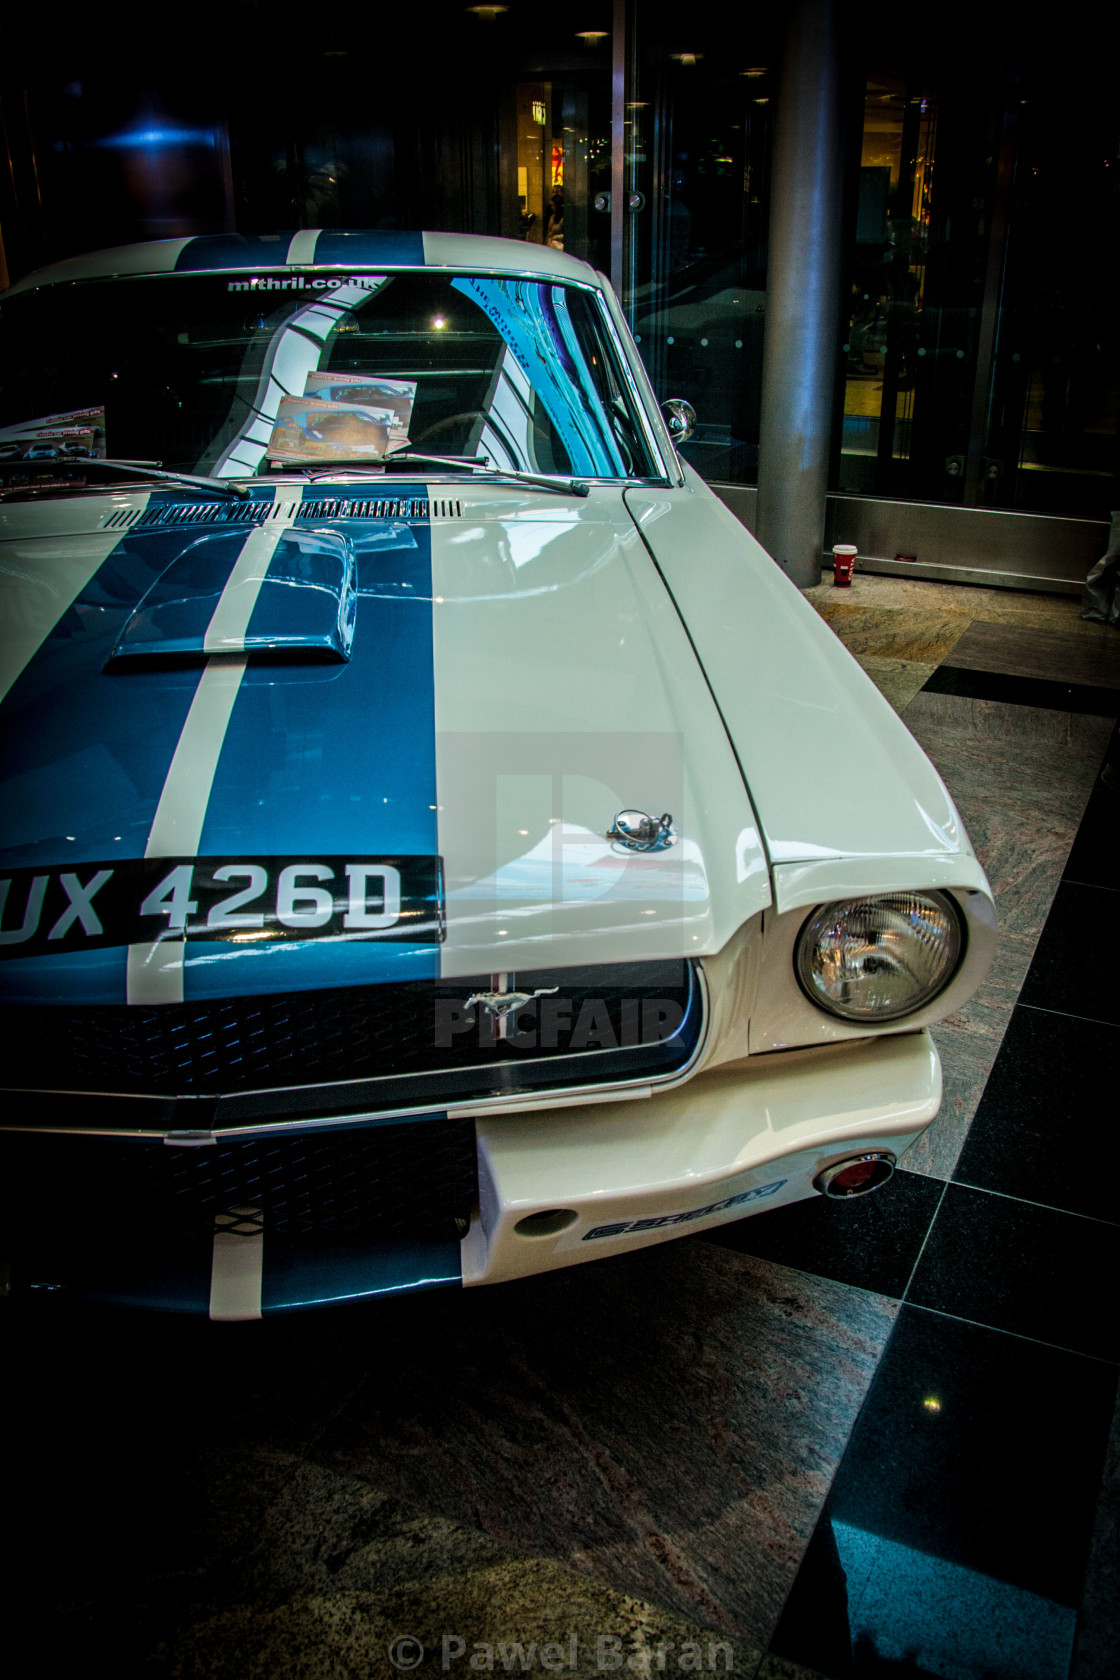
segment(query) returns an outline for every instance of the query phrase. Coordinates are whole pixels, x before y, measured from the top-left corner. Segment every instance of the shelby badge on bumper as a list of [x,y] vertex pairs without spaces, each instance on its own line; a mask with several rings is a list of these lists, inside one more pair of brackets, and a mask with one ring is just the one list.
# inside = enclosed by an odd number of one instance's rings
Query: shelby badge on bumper
[[0,879],[0,957],[40,955],[62,951],[157,941],[165,937],[232,942],[330,938],[437,943],[443,939],[442,860],[432,856],[281,858],[260,856],[246,859],[162,858],[86,864],[70,870],[44,868],[14,871]]

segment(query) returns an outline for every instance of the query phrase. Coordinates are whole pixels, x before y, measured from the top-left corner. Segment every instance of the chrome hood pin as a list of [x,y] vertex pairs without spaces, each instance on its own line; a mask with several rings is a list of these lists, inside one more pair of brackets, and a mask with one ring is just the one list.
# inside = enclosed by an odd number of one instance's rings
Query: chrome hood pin
[[678,837],[673,829],[671,813],[663,813],[659,818],[640,811],[627,809],[617,813],[612,826],[605,837],[630,851],[642,853],[660,852],[675,844]]

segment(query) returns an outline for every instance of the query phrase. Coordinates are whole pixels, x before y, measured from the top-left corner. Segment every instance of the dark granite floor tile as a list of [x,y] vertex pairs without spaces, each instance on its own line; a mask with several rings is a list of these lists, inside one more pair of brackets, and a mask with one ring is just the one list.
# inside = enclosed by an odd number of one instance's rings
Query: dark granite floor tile
[[1069,1680],[1115,1680],[1120,1639],[1120,1596],[1116,1590],[1120,1578],[1120,1396],[1114,1413],[1095,1517]]
[[702,1240],[895,1298],[902,1297],[939,1202],[943,1187],[935,1179],[901,1170],[879,1191],[847,1202],[817,1197],[717,1228]]
[[942,1104],[936,1119],[907,1150],[902,1163],[908,1172],[943,1180],[951,1178],[1000,1044],[1011,1010],[994,1006],[985,1009],[983,1027],[977,1024],[975,1010],[966,1023],[955,1017],[935,1025],[931,1031],[942,1065]]
[[781,1608],[893,1320],[894,1302],[699,1242],[678,1242],[638,1254],[448,1299],[429,1294],[406,1319],[370,1324],[353,1359],[365,1377],[316,1454],[389,1495],[450,1521],[478,1528],[497,1541],[571,1565],[606,1586],[763,1646]]
[[974,622],[953,646],[953,667],[1058,682],[1120,689],[1120,638],[1106,642],[1069,631],[1038,628],[1020,624]]
[[928,679],[923,692],[948,694],[1113,718],[1120,712],[1120,690],[1089,685],[1058,682],[1043,678],[1004,675],[1000,673],[965,669],[942,663]]
[[1064,872],[1065,878],[1082,884],[1112,887],[1120,885],[1120,753],[1120,731],[1116,731],[1110,741],[1104,764],[1094,786]]
[[1120,988],[1117,984],[1115,954],[1120,942],[1120,891],[1063,881],[1059,886],[1020,995],[1020,1003],[1090,1019],[1120,1025]]
[[906,724],[917,737],[945,758],[945,767],[951,766],[957,753],[974,762],[974,785],[1013,795],[1029,792],[1045,799],[1080,791],[1083,801],[1092,785],[1115,727],[1112,719],[1003,701],[927,690],[920,692],[906,709]]
[[775,1652],[831,1678],[952,1675],[955,1680],[1065,1680],[1116,1383],[1115,1369],[1100,1362],[904,1306],[771,1645]]
[[1109,1158],[1116,1136],[1115,1100],[1102,1100],[1101,1092],[1120,1092],[1120,1028],[1021,1006],[1014,1011],[953,1176],[962,1183],[1100,1219],[1120,1222],[1120,1201],[1108,1176],[1090,1165]]
[[1120,1358],[1120,1322],[1110,1282],[1120,1273],[1120,1227],[951,1183],[946,1192],[906,1296],[909,1302],[1109,1361]]
[[1120,882],[1120,787],[1098,784],[1092,792],[1064,871],[1064,878],[1085,885],[1116,888]]

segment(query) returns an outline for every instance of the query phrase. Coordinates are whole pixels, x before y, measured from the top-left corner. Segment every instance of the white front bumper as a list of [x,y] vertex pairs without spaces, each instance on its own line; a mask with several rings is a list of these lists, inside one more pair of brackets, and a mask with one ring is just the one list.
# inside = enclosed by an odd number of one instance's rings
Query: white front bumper
[[[463,1284],[470,1285],[501,1281],[623,1252],[814,1195],[813,1180],[823,1168],[850,1153],[881,1147],[899,1155],[936,1116],[941,1100],[941,1064],[928,1030],[759,1056],[701,1074],[674,1091],[644,1099],[479,1118],[480,1211],[463,1243]],[[574,1215],[562,1230],[537,1236],[515,1229],[526,1217],[553,1210]]]

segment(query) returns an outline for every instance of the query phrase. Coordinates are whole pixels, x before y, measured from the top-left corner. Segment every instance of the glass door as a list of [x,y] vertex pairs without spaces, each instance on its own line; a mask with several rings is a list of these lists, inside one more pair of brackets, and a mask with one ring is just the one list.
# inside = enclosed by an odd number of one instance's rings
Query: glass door
[[851,267],[847,333],[841,348],[844,390],[839,489],[868,493],[897,494],[910,477],[918,365],[927,352],[921,341],[922,316],[925,309],[937,130],[936,104],[932,94],[897,77],[874,75],[868,80],[858,183],[854,255]]
[[757,478],[762,352],[765,317],[769,167],[777,42],[773,26],[766,30],[740,12],[688,12],[658,0],[651,0],[639,14],[638,68],[626,110],[627,158],[634,172],[630,226],[634,281],[629,311],[639,348],[659,399],[683,397],[696,409],[697,426],[681,453],[709,480],[751,484]]
[[576,71],[554,79],[517,82],[513,96],[515,113],[512,124],[516,174],[508,171],[506,189],[509,200],[504,216],[506,231],[529,242],[564,250],[604,271],[610,268],[610,221],[611,133],[609,80],[605,67],[600,73]]
[[1023,73],[991,61],[944,69],[934,85],[902,74],[870,74],[867,83],[846,326],[841,348],[843,416],[835,484],[839,490],[883,497],[1100,517],[1117,501],[1120,358],[1115,305],[1115,278],[1120,252],[1120,154],[1113,106],[1098,70],[1040,64]]
[[1110,88],[1094,99],[1091,68],[1083,64],[1075,77],[1056,69],[1025,84],[1018,105],[1018,142],[988,428],[985,439],[984,499],[992,505],[1052,513],[1104,516],[1119,503],[1120,334],[1117,325],[1117,276],[1120,259],[1120,139]]

